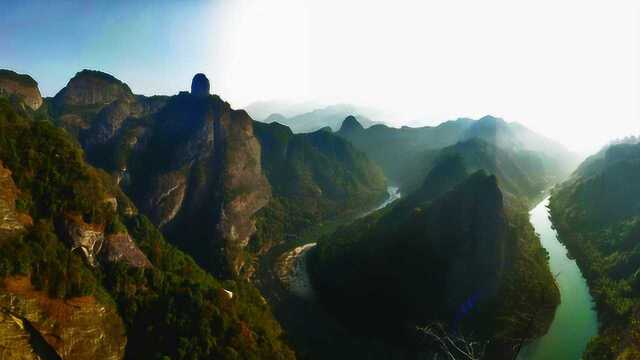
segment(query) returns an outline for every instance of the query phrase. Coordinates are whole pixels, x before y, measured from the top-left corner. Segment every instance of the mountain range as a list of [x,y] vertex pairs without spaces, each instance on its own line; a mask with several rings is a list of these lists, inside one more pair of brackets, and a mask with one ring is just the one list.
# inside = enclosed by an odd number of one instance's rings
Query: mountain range
[[[398,129],[357,119],[348,106],[333,106],[269,123],[254,121],[246,111],[234,109],[212,91],[204,74],[195,74],[190,90],[171,96],[136,96],[126,83],[101,71],[85,70],[79,72],[52,98],[41,98],[35,79],[8,71],[0,72],[0,248],[0,277],[5,286],[0,293],[0,333],[21,341],[1,343],[14,354],[24,353],[73,359],[104,358],[261,358],[286,359],[310,353],[289,343],[287,322],[270,307],[283,294],[269,276],[283,254],[299,245],[318,240],[317,248],[309,254],[313,284],[325,309],[350,333],[372,339],[367,344],[394,344],[422,354],[434,351],[434,343],[425,344],[415,328],[436,321],[452,326],[461,305],[472,299],[478,310],[455,324],[478,333],[478,339],[491,342],[490,352],[509,354],[515,343],[544,335],[558,300],[545,253],[527,218],[527,210],[551,185],[567,177],[576,158],[559,145],[515,123],[488,116],[478,120],[460,119],[432,127]],[[399,184],[404,199],[362,218],[386,199],[390,185]],[[526,326],[517,316],[535,307],[543,308],[542,316]],[[69,305],[83,310],[76,316],[63,316]],[[94,342],[82,341],[92,334],[100,334]],[[376,358],[388,358],[392,353],[381,351]],[[263,297],[262,293],[275,288],[274,296]]]
[[441,157],[457,154],[465,159],[466,166],[473,170],[484,169],[496,175],[502,188],[508,196],[522,197],[531,203],[540,198],[542,193],[555,183],[567,177],[572,169],[577,165],[578,157],[560,145],[536,133],[517,123],[508,123],[501,119],[490,116],[486,116],[478,120],[473,120],[464,118],[445,122],[435,127],[408,128],[410,127],[394,128],[383,125],[375,125],[365,130],[354,116],[346,118],[337,134],[353,143],[355,147],[364,152],[382,168],[390,181],[400,186],[404,193],[408,193],[418,188],[435,162]]

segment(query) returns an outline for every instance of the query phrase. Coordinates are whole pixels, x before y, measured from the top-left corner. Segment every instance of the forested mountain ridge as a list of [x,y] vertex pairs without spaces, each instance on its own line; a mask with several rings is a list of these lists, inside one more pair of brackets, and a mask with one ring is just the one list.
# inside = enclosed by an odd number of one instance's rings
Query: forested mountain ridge
[[[311,254],[312,278],[322,300],[349,326],[388,340],[417,346],[421,338],[416,330],[420,326],[442,323],[452,331],[472,332],[481,339],[490,339],[490,352],[497,358],[508,358],[516,343],[513,339],[528,339],[545,334],[560,298],[548,268],[546,254],[527,219],[526,210],[521,207],[504,208],[502,196],[495,177],[480,171],[468,176],[460,157],[452,157],[437,164],[425,181],[424,188],[390,206],[340,229],[336,233],[322,238]],[[462,304],[472,303],[462,316],[459,312]],[[545,309],[533,316],[534,309]],[[386,308],[383,313],[374,310],[381,307]],[[525,321],[529,313],[533,320]]]
[[[276,122],[289,127],[295,133],[303,133],[314,132],[323,128],[328,127],[335,131],[339,129],[344,118],[350,114],[358,114],[358,108],[354,106],[346,104],[339,104],[319,108],[299,114],[288,116],[278,113],[273,113],[263,119],[255,119],[265,123],[271,123]],[[362,115],[357,115],[363,125],[367,127],[371,126],[377,123]]]
[[[284,233],[298,232],[317,222],[362,209],[382,199],[386,194],[384,178],[378,168],[343,140],[330,133],[294,134],[286,127],[255,122],[243,111],[234,110],[218,96],[209,94],[210,86],[206,77],[195,76],[191,93],[184,92],[172,97],[149,97],[134,95],[127,85],[109,74],[83,69],[52,99],[48,99],[51,116],[57,124],[72,133],[83,146],[91,163],[111,173],[142,211],[160,228],[170,241],[194,256],[200,264],[219,275],[250,277],[255,270],[256,253],[263,253],[276,243],[284,241]],[[271,194],[272,186],[275,190],[275,198]]]
[[343,126],[337,134],[351,141],[355,147],[364,152],[384,170],[386,176],[394,183],[399,185],[406,194],[418,188],[437,159],[444,154],[457,153],[465,159],[469,168],[484,169],[497,175],[504,190],[513,195],[537,200],[540,193],[555,183],[567,177],[577,163],[577,157],[558,144],[537,134],[517,123],[508,123],[501,119],[490,116],[486,116],[478,120],[462,119],[446,122],[434,127],[409,128],[403,127],[399,129],[378,125],[365,129],[357,125],[357,119],[350,117],[343,122]]
[[361,209],[381,201],[386,194],[386,184],[382,171],[363,154],[346,141],[326,131],[320,130],[312,133],[294,134],[288,127],[278,124],[264,124],[256,122],[254,126],[256,135],[263,147],[262,155],[265,172],[272,186],[274,193],[280,196],[305,202],[307,210],[311,210],[328,217],[337,215],[344,211]]
[[[73,138],[47,120],[38,120],[36,114],[24,107],[16,107],[5,99],[0,99],[0,211],[3,215],[0,219],[0,339],[5,356],[28,359],[45,358],[83,359],[160,358],[293,358],[293,353],[281,339],[281,330],[256,288],[243,281],[221,281],[206,273],[189,257],[166,242],[154,225],[141,214],[107,174],[86,164],[81,150]],[[149,338],[154,338],[154,347],[149,347]]]
[[632,141],[608,146],[598,153],[585,160],[569,179],[553,190],[550,204],[552,219],[562,241],[576,259],[589,284],[590,290],[596,302],[600,324],[599,335],[590,342],[584,359],[631,359],[639,357],[640,331],[636,320],[640,305],[637,299],[640,289],[640,280],[638,270],[640,266],[640,144]]

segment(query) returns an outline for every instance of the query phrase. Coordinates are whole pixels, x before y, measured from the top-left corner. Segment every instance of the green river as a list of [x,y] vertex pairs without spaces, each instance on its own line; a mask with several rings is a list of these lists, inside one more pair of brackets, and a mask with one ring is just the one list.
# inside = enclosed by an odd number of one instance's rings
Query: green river
[[524,360],[579,360],[581,356],[591,338],[597,334],[597,319],[592,298],[588,290],[588,286],[575,261],[567,257],[567,249],[557,240],[557,233],[552,227],[547,208],[549,201],[548,197],[535,207],[530,213],[530,220],[536,231],[540,236],[541,243],[550,254],[550,270],[556,277],[561,296],[561,303],[557,309],[554,320],[547,334],[522,349],[519,359]]

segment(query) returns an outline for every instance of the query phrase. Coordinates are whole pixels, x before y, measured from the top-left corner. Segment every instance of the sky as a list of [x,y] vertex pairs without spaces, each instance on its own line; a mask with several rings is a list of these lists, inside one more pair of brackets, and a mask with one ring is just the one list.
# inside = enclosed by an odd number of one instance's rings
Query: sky
[[34,76],[45,96],[53,96],[79,70],[87,68],[105,71],[128,83],[134,92],[142,94],[173,94],[188,88],[193,74],[203,72],[210,78],[212,90],[239,109],[255,101],[276,100],[325,103],[348,103],[376,108],[384,114],[380,120],[393,125],[432,125],[460,117],[478,118],[488,114],[515,121],[560,142],[575,151],[589,154],[612,139],[640,133],[640,0],[539,0],[535,1],[483,0],[416,1],[333,0],[107,1],[24,1],[4,0],[0,17],[0,66]]

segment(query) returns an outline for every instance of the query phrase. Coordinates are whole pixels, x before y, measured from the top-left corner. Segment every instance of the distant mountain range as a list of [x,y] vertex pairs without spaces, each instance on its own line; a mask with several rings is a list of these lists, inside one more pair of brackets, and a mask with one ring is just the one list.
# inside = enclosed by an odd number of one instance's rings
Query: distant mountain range
[[[250,105],[247,110],[252,116],[256,120],[267,123],[271,123],[276,122],[289,127],[295,133],[302,133],[311,132],[325,128],[330,128],[337,132],[346,116],[357,115],[362,125],[366,127],[376,124],[380,122],[369,119],[365,114],[374,113],[372,110],[347,104],[340,104],[325,106],[315,105],[308,103],[298,104],[294,104],[289,107],[279,103],[255,103]],[[268,108],[269,114],[264,115]]]
[[525,198],[532,201],[540,197],[541,193],[555,183],[564,179],[577,164],[579,158],[561,145],[538,134],[517,123],[509,123],[496,117],[486,116],[478,120],[464,118],[445,122],[437,126],[413,128],[408,127],[394,128],[383,125],[375,125],[365,129],[356,118],[351,116],[346,118],[337,134],[353,143],[355,147],[363,151],[375,162],[382,167],[390,181],[399,185],[406,192],[410,192],[418,188],[437,158],[455,153],[463,157],[467,166],[472,170],[484,169],[498,176],[499,182],[507,194]]

